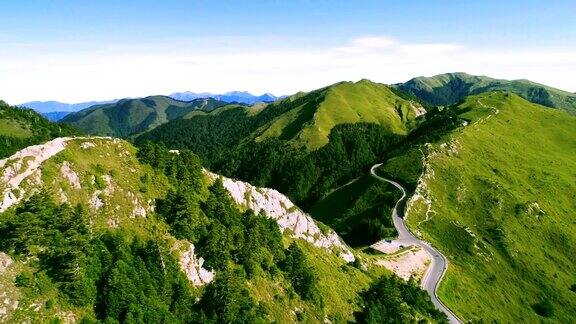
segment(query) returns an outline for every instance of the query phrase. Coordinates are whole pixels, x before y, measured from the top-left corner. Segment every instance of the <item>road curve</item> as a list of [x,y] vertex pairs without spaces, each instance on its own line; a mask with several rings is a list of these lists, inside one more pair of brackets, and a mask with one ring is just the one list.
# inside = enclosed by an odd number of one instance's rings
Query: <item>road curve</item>
[[446,307],[440,300],[437,295],[438,286],[444,275],[448,266],[448,261],[441,253],[427,242],[420,240],[409,231],[404,221],[403,211],[398,211],[398,206],[406,199],[407,195],[405,189],[397,182],[378,176],[374,171],[383,164],[382,163],[373,165],[370,171],[371,175],[377,179],[392,184],[402,192],[402,196],[397,202],[392,212],[393,223],[398,233],[398,241],[405,245],[415,245],[427,251],[432,257],[431,263],[422,279],[421,286],[429,294],[434,305],[441,311],[447,315],[450,323],[462,323],[451,310]]

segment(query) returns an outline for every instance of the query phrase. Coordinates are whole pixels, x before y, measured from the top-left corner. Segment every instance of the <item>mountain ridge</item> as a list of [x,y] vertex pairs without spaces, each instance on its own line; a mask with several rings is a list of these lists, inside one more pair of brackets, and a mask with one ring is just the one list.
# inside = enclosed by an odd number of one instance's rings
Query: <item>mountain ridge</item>
[[442,105],[444,106],[454,104],[468,96],[485,92],[502,90],[516,93],[528,101],[552,108],[560,109],[576,116],[576,95],[567,91],[558,89],[524,79],[514,80],[497,79],[485,76],[480,76],[472,75],[462,72],[455,72],[436,75],[431,77],[417,77],[403,83],[394,84],[394,87],[412,94],[418,97],[432,105]]
[[[182,92],[175,92],[165,96],[170,97],[176,100],[185,101],[191,101],[195,99],[210,98],[231,103],[236,102],[246,104],[254,104],[260,102],[272,102],[282,97],[277,97],[270,93],[265,93],[258,96],[246,91],[232,91],[220,94],[205,92],[198,92],[184,91]],[[66,103],[53,100],[45,101],[32,101],[19,104],[17,106],[30,108],[42,114],[60,112],[76,112],[97,105],[114,103],[124,99],[137,99],[135,98],[121,98],[123,99],[102,100],[73,103]]]
[[96,105],[66,116],[59,122],[71,125],[78,128],[88,134],[109,136],[126,137],[135,133],[147,131],[170,120],[181,117],[193,111],[199,110],[208,111],[227,104],[227,103],[210,98],[203,98],[190,101],[183,101],[174,99],[167,96],[152,96],[148,97],[135,99],[122,99],[115,103]]

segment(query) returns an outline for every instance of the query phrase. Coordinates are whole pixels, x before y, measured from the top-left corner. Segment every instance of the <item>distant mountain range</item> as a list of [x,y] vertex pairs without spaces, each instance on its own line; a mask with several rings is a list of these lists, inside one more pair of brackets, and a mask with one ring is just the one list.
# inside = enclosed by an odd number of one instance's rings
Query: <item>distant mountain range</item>
[[[66,116],[66,113],[75,112],[97,105],[115,103],[119,101],[119,99],[103,101],[93,101],[70,104],[56,101],[35,101],[19,104],[18,106],[30,108],[42,114],[49,119],[56,122]],[[180,101],[190,101],[201,98],[213,98],[219,101],[230,103],[236,102],[246,104],[253,104],[259,102],[272,102],[280,98],[268,93],[258,96],[253,95],[245,91],[234,91],[221,94],[216,94],[205,92],[198,93],[188,91],[184,92],[176,92],[167,96]]]
[[55,112],[50,112],[42,113],[40,114],[50,121],[55,122],[59,121],[71,113],[73,112],[65,111],[53,111]]
[[210,97],[220,101],[222,101],[230,103],[234,102],[248,104],[253,104],[259,102],[272,102],[279,98],[269,93],[258,96],[252,95],[251,93],[243,91],[235,91],[229,92],[222,94],[214,94],[205,92],[199,93],[191,92],[187,91],[185,92],[178,92],[170,94],[169,97],[179,100],[188,101],[200,98],[206,98]]
[[92,101],[72,104],[68,103],[64,103],[56,101],[36,101],[28,102],[17,105],[18,106],[30,108],[42,114],[54,112],[74,112],[96,105],[116,102],[118,99],[102,101]]

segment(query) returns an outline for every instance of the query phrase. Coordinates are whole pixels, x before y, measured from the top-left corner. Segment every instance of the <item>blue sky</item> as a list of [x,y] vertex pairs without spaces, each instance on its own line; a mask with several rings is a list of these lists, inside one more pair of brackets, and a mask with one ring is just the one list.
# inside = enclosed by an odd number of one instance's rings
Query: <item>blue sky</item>
[[167,93],[186,90],[220,92],[234,90],[287,94],[301,90],[309,90],[342,80],[356,80],[364,77],[387,83],[400,82],[414,76],[459,71],[505,78],[526,78],[576,92],[576,82],[572,80],[576,67],[576,2],[572,1],[436,1],[195,1],[21,1],[0,1],[0,97],[11,103],[52,99],[70,102]]

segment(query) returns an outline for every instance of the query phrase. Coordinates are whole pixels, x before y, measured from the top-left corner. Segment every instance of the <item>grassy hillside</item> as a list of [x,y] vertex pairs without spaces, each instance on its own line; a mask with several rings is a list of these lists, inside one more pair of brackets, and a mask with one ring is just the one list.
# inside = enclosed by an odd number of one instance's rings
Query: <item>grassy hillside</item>
[[418,115],[419,104],[400,97],[387,86],[363,80],[356,83],[348,82],[339,83],[322,90],[315,98],[310,98],[302,105],[279,117],[266,126],[256,140],[261,141],[271,137],[275,137],[293,142],[297,146],[304,147],[310,151],[320,148],[328,143],[328,137],[332,129],[337,125],[364,122],[365,123],[373,123],[381,125],[392,133],[406,135],[409,123]]
[[364,80],[355,83],[343,82],[307,93],[300,93],[264,106],[246,107],[225,106],[208,113],[191,113],[184,119],[175,120],[139,136],[134,140],[138,146],[148,141],[160,142],[173,149],[192,149],[214,170],[258,185],[276,188],[305,208],[309,208],[321,197],[331,190],[362,174],[371,164],[384,159],[389,149],[425,118],[416,116],[424,112],[421,105],[402,92],[384,85]]
[[536,83],[526,80],[515,80],[511,81],[505,80],[495,79],[483,76],[475,76],[464,73],[448,73],[430,77],[417,77],[405,83],[396,85],[400,89],[412,94],[433,105],[448,105],[456,103],[463,99],[469,95],[498,90],[511,92],[516,94],[531,102],[540,104],[549,107],[563,110],[573,115],[576,115],[576,94],[564,91]]
[[66,116],[60,122],[72,125],[88,134],[109,136],[126,137],[132,134],[146,131],[165,123],[171,120],[176,119],[196,110],[210,111],[227,103],[225,103],[210,98],[206,99],[198,99],[188,102],[180,101],[164,96],[154,96],[138,99],[124,99],[114,103],[100,105],[94,106]]
[[[466,319],[505,322],[537,322],[547,318],[557,322],[572,322],[576,313],[576,300],[571,289],[576,281],[576,182],[576,140],[573,135],[576,119],[562,112],[530,103],[514,94],[498,92],[469,97],[455,108],[461,117],[469,123],[427,146],[425,174],[408,211],[409,226],[432,243],[449,258],[450,266],[444,282],[439,289],[440,296],[449,307]],[[411,158],[406,156],[405,161],[417,161],[422,158],[415,155]],[[389,171],[396,169],[392,164]]]
[[0,159],[8,156],[25,147],[43,142],[56,137],[77,134],[77,131],[70,127],[65,125],[60,125],[52,123],[37,113],[32,110],[15,107],[12,107],[0,100]]

